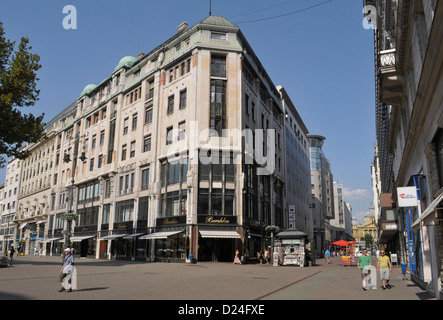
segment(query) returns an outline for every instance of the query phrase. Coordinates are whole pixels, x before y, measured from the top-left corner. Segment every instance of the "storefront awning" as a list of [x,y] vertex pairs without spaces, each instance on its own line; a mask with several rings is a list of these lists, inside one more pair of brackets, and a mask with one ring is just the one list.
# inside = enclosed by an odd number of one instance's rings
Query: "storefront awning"
[[81,242],[82,240],[91,239],[89,238],[93,238],[97,235],[90,235],[88,236],[82,236],[72,237],[70,238],[71,242]]
[[106,236],[100,239],[101,240],[113,240],[118,238],[123,237],[129,234],[118,234],[116,235],[112,235]]
[[63,239],[59,237],[56,238],[50,238],[41,240],[42,243],[46,243],[56,240]]
[[414,227],[418,225],[419,223],[425,219],[434,212],[435,209],[443,199],[443,193],[441,193],[438,197],[431,202],[431,203],[426,209],[420,216],[412,225],[412,227]]
[[184,229],[180,230],[179,230],[164,232],[160,232],[148,234],[139,238],[139,239],[143,240],[148,239],[165,239],[170,236],[180,233],[184,231]]
[[123,237],[123,239],[132,239],[139,236],[143,235],[145,233],[136,233],[134,234],[130,234],[126,236]]
[[222,230],[199,230],[200,234],[202,238],[241,238],[240,233],[239,235],[236,231]]

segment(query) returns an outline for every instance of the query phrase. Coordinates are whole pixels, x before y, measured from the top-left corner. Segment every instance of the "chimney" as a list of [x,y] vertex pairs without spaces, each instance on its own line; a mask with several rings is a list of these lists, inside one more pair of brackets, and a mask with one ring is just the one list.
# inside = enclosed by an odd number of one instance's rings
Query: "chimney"
[[182,32],[183,30],[187,29],[188,25],[188,24],[187,22],[183,22],[183,23],[179,25],[177,29],[178,29],[178,32]]
[[145,54],[143,52],[138,55],[138,60],[139,60],[144,57]]

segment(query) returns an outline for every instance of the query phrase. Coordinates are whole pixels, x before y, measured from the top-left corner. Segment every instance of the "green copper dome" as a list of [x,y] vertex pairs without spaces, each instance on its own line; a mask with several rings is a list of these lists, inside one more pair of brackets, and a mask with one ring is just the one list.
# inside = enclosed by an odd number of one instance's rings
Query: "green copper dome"
[[88,94],[92,91],[98,86],[94,84],[88,84],[83,90],[80,96],[80,97],[86,94]]
[[114,71],[116,71],[122,67],[126,67],[128,68],[132,67],[132,66],[137,60],[137,58],[130,56],[126,56],[121,59],[119,63],[116,67]]

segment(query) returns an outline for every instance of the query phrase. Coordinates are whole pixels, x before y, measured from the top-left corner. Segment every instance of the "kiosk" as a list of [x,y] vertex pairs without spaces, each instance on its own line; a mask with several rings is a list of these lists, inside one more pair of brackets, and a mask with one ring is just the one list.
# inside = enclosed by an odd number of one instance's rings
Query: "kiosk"
[[295,229],[288,229],[281,232],[276,235],[281,245],[280,255],[281,253],[280,262],[281,265],[293,265],[303,267],[306,265],[307,251],[306,253],[307,234]]

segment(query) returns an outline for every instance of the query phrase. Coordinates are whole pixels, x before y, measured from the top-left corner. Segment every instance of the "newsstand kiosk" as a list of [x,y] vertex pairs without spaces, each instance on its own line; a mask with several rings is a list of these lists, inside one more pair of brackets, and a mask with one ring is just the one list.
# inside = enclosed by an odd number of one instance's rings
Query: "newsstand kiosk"
[[281,243],[281,257],[280,261],[281,265],[293,265],[303,267],[306,265],[306,252],[307,234],[295,229],[287,229],[277,234],[276,236]]

